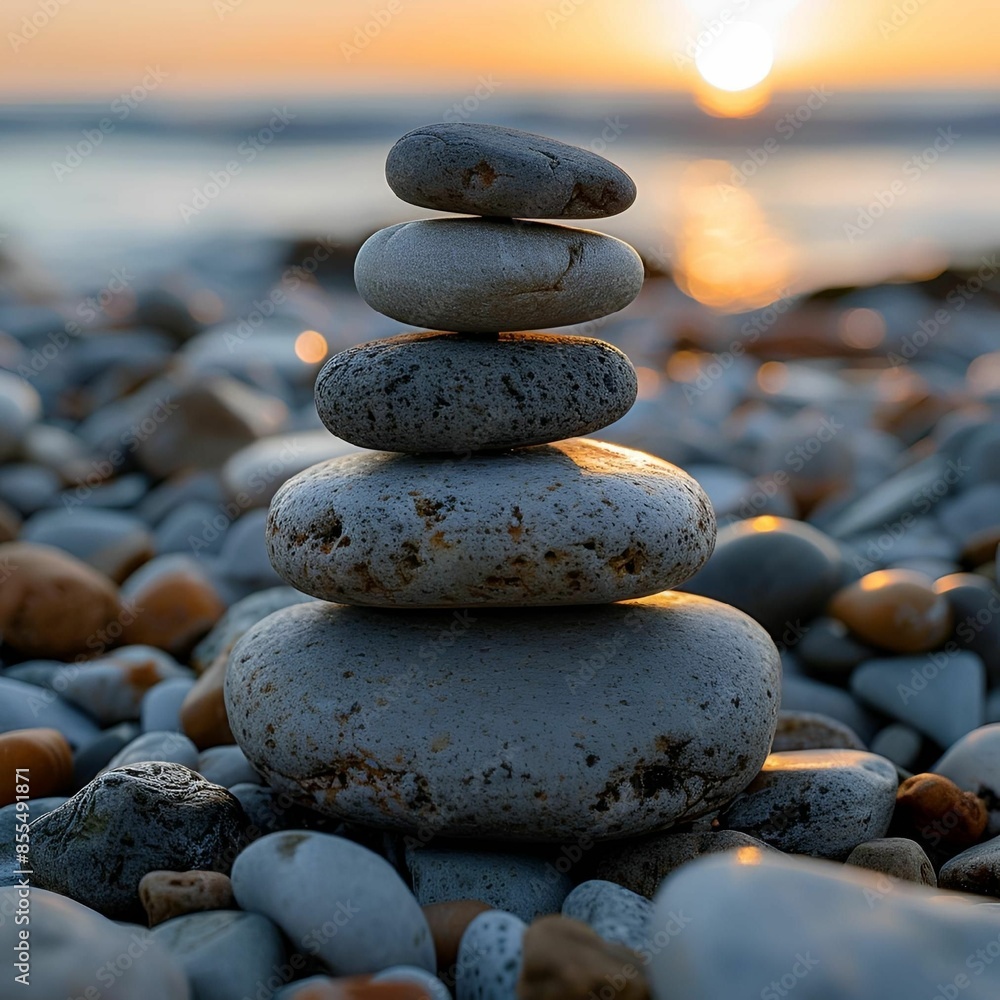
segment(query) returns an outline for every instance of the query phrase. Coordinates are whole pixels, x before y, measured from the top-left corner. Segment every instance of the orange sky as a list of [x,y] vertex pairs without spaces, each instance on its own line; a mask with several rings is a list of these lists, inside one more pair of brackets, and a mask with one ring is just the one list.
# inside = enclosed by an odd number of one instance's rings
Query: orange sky
[[[775,61],[770,83],[775,90],[797,90],[822,85],[836,89],[973,87],[1000,88],[1000,3],[995,0],[636,0],[166,0],[2,0],[0,7],[0,96],[5,101],[43,97],[104,97],[132,88],[152,66],[167,74],[162,97],[202,94],[288,94],[303,90],[343,94],[390,88],[410,93],[435,90],[465,96],[482,76],[496,81],[508,92],[520,89],[691,89],[695,71],[687,55],[701,29],[723,10],[732,18],[764,22],[774,39]],[[372,27],[365,47],[353,45],[367,21]],[[381,12],[385,25],[375,25],[371,12]]]

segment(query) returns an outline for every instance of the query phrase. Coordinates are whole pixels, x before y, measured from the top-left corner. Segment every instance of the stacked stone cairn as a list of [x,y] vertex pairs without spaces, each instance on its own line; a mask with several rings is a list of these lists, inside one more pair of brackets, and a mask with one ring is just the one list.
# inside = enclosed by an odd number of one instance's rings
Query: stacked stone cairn
[[316,382],[316,406],[325,425],[340,438],[371,450],[320,463],[289,480],[272,500],[267,530],[270,559],[287,583],[320,600],[283,609],[258,623],[235,648],[228,669],[225,700],[236,741],[272,786],[342,820],[417,834],[567,842],[644,835],[720,809],[752,780],[770,750],[779,708],[779,659],[767,633],[746,615],[722,603],[671,591],[706,563],[716,539],[714,511],[698,483],[673,465],[649,455],[583,437],[622,417],[636,398],[636,374],[624,353],[597,339],[529,331],[594,320],[626,306],[641,290],[643,265],[631,246],[601,233],[526,219],[589,219],[623,212],[636,197],[632,179],[603,157],[550,139],[492,125],[451,123],[419,128],[400,139],[389,153],[385,174],[393,191],[409,204],[468,215],[402,223],[377,232],[360,248],[354,272],[359,292],[372,307],[400,322],[429,329],[357,346],[328,360]]

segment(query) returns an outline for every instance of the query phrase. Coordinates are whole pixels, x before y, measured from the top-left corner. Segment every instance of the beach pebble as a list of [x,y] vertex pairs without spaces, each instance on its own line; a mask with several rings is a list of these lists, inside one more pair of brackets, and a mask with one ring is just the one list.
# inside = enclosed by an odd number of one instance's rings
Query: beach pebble
[[[0,807],[16,802],[19,796],[42,797],[55,795],[66,791],[71,781],[73,766],[72,750],[63,733],[51,728],[29,728],[0,733]],[[20,777],[16,772],[20,769],[28,772]]]
[[44,467],[25,463],[10,462],[6,464],[0,464],[0,500],[12,508],[22,517],[26,517],[52,503],[57,501],[57,494],[62,485],[62,481],[56,473]]
[[879,731],[872,739],[869,749],[874,753],[890,760],[899,768],[912,772],[924,748],[924,739],[921,734],[911,727],[900,723],[892,723]]
[[846,860],[846,864],[881,873],[892,879],[898,879],[933,887],[937,887],[937,879],[932,863],[918,843],[906,838],[884,838],[863,843],[854,848]]
[[23,440],[31,426],[40,419],[42,412],[42,402],[38,392],[27,380],[11,371],[0,369],[0,461],[5,461],[17,455]]
[[425,847],[407,851],[406,858],[414,894],[421,906],[465,898],[481,900],[492,908],[512,913],[528,923],[537,916],[559,912],[561,904],[573,887],[573,881],[544,858],[523,854]]
[[613,882],[602,880],[588,880],[577,885],[563,902],[561,913],[565,917],[579,921],[590,926],[604,941],[622,945],[636,952],[649,947],[649,926],[653,906],[647,898]]
[[20,537],[22,541],[49,545],[64,551],[88,564],[117,583],[121,583],[134,571],[153,556],[155,543],[152,534],[144,522],[131,514],[94,507],[75,510],[39,511],[24,524]]
[[627,357],[611,345],[589,338],[533,333],[506,333],[494,338],[453,333],[416,333],[366,343],[332,357],[321,371],[316,383],[316,409],[329,431],[364,448],[412,453],[496,450],[546,443],[589,434],[617,420],[628,411],[636,399],[636,375]]
[[741,794],[724,809],[720,817],[721,826],[746,832],[784,851],[828,858],[845,858],[858,843],[884,836],[888,829],[895,803],[897,776],[892,763],[871,753],[849,750],[812,750],[770,754],[760,773]]
[[766,515],[728,525],[719,531],[714,554],[699,572],[680,586],[683,591],[708,597],[739,608],[759,622],[779,641],[787,631],[802,632],[809,620],[819,612],[840,583],[840,553],[836,545],[821,532],[802,522]]
[[444,219],[405,222],[380,230],[366,241],[355,258],[354,278],[360,295],[373,309],[406,324],[442,331],[485,332],[533,330],[586,322],[620,310],[635,298],[643,283],[643,264],[630,245],[599,232],[540,223],[490,219]]
[[47,657],[67,659],[77,654],[90,655],[104,651],[123,632],[117,621],[121,612],[118,588],[110,579],[76,558],[50,546],[17,541],[0,544],[0,566],[4,566],[4,582],[0,594],[0,632],[3,642],[25,657]]
[[166,654],[150,647],[128,646],[113,651],[98,659],[66,665],[44,662],[29,662],[10,669],[9,676],[45,687],[56,692],[92,717],[102,726],[138,719],[146,693],[168,678],[185,679],[191,673]]
[[789,994],[800,997],[876,1000],[883,998],[961,997],[965,1000],[988,1000],[1000,994],[1000,963],[977,960],[976,953],[992,943],[999,955],[1000,918],[991,909],[937,896],[921,886],[911,886],[853,866],[836,866],[816,860],[750,852],[700,860],[668,879],[657,895],[653,928],[666,927],[674,915],[683,916],[686,924],[655,953],[647,970],[655,997],[691,1000],[767,1000]]
[[593,152],[540,135],[486,123],[452,122],[423,126],[404,135],[391,148],[386,161],[386,179],[395,194],[405,202],[439,211],[474,215],[546,219],[590,219],[615,215],[629,208],[637,195],[633,181],[621,168]]
[[495,456],[475,455],[458,463],[386,453],[368,453],[318,465],[285,484],[271,503],[267,542],[274,566],[288,583],[325,601],[391,607],[542,606],[620,601],[660,592],[686,579],[708,559],[714,542],[715,520],[708,500],[695,481],[671,464],[641,453],[584,438]]
[[772,752],[821,749],[827,748],[836,749],[865,750],[865,745],[854,731],[844,724],[835,719],[817,713],[805,712],[783,711],[779,714],[778,723],[772,747]]
[[434,972],[434,948],[427,923],[415,899],[390,865],[376,854],[343,838],[310,831],[290,831],[268,835],[247,847],[236,860],[231,874],[235,899],[244,910],[265,914],[285,932],[296,949],[307,949],[337,974],[376,972],[392,965],[414,965]]
[[606,993],[624,1000],[649,1000],[650,992],[642,967],[642,958],[625,947],[605,941],[584,923],[563,916],[543,917],[531,925],[524,936],[522,969],[517,986],[518,1000],[552,1000],[556,998],[588,998]]
[[524,937],[528,926],[515,915],[496,910],[490,910],[478,916],[469,924],[461,940],[455,972],[455,1000],[515,1000],[517,983],[521,971]]
[[138,724],[131,722],[124,722],[103,730],[74,755],[72,786],[72,791],[78,791],[98,774],[118,752],[140,735],[141,731]]
[[332,436],[322,429],[270,436],[254,442],[232,455],[221,468],[220,477],[227,499],[241,511],[267,507],[275,493],[286,480],[317,463],[356,452],[357,446]]
[[181,706],[196,682],[192,677],[178,677],[162,681],[147,691],[140,706],[140,717],[141,727],[144,732],[160,730],[180,731],[182,727],[180,719]]
[[224,685],[228,661],[228,655],[220,655],[218,659],[200,676],[185,697],[180,710],[181,727],[199,749],[203,750],[213,746],[234,744],[235,740],[231,731],[224,699]]
[[[175,960],[144,932],[123,928],[84,905],[42,888],[32,887],[30,899],[30,959],[26,964],[28,988],[23,991],[25,996],[56,999],[86,997],[88,989],[93,997],[103,985],[102,995],[115,1000],[191,1000],[187,978]],[[0,946],[5,956],[4,997],[20,996],[19,985],[7,986],[21,970],[15,971],[14,957],[23,925],[18,926],[12,918],[0,921]],[[18,905],[18,887],[0,888],[0,912],[13,915]],[[129,961],[136,954],[141,955],[141,961]]]
[[247,512],[232,524],[225,536],[215,566],[215,572],[242,597],[250,595],[263,589],[281,585],[282,581],[270,563],[265,540],[266,510],[256,509]]
[[146,873],[139,882],[139,896],[151,927],[181,915],[200,911],[234,909],[235,905],[230,878],[226,875],[213,871],[194,870],[183,872],[158,870]]
[[801,661],[806,673],[819,680],[833,684],[846,683],[854,669],[861,663],[878,655],[873,648],[857,640],[849,631],[846,625],[838,619],[822,616],[811,621],[795,648],[796,654]]
[[204,781],[198,774],[178,764],[151,761],[104,772],[61,806],[31,824],[31,857],[35,884],[71,897],[113,918],[142,919],[138,888],[140,880],[148,871],[204,869],[226,872],[244,841],[247,819],[237,801],[227,790]]
[[106,767],[110,769],[152,761],[158,761],[174,763],[195,770],[198,760],[198,751],[194,744],[184,735],[175,731],[148,731],[143,733],[120,750],[109,762]]
[[231,745],[208,748],[200,753],[195,768],[206,780],[227,788],[244,783],[261,784],[260,778],[239,747]]
[[[670,592],[634,602],[544,612],[536,610],[414,611],[405,615],[317,602],[280,611],[248,631],[232,653],[226,680],[226,703],[238,744],[269,783],[337,817],[372,825],[448,835],[563,841],[582,836],[631,836],[700,816],[722,805],[749,782],[767,755],[777,717],[778,654],[761,628],[738,611],[704,599]],[[437,654],[422,657],[418,683],[409,682],[408,668],[422,649]]]
[[227,608],[215,584],[208,578],[196,559],[189,555],[172,554],[158,557],[147,563],[125,581],[121,590],[124,601],[136,611],[125,622],[124,641],[128,643],[155,646],[181,658],[185,657],[194,645],[221,617]]
[[955,573],[937,579],[934,585],[935,592],[944,596],[950,606],[955,624],[955,639],[965,648],[979,656],[985,665],[991,685],[1000,684],[1000,593],[994,581],[973,573]]
[[89,744],[100,736],[101,730],[88,716],[53,692],[10,678],[0,676],[0,733],[38,727],[50,728],[59,731],[73,747],[80,747]]
[[847,726],[863,740],[870,738],[879,726],[874,715],[858,703],[847,690],[801,676],[790,675],[786,672],[782,678],[781,711],[809,712],[829,716]]
[[683,865],[705,855],[752,848],[772,852],[771,847],[754,837],[739,831],[722,829],[703,832],[660,833],[628,840],[607,842],[596,847],[593,858],[587,865],[587,873],[590,878],[610,881],[644,897],[651,898],[665,878]]
[[261,784],[259,775],[254,783],[244,782],[235,784],[229,789],[243,807],[251,823],[251,832],[254,838],[267,834],[291,830],[315,829],[324,832],[334,832],[340,830],[342,824],[303,805],[284,792],[280,792]]
[[0,502],[0,543],[12,541],[17,538],[20,532],[22,524],[21,517],[15,509],[1,499]]
[[985,803],[971,791],[964,791],[950,779],[934,773],[921,773],[908,777],[897,788],[893,828],[895,833],[907,836],[937,852],[951,854],[964,850],[979,840],[987,827],[988,814]]
[[961,788],[984,798],[990,805],[988,831],[992,837],[1000,833],[1000,804],[994,807],[993,803],[1000,803],[1000,724],[990,724],[973,731],[951,746],[934,766],[932,771],[949,779]]
[[258,914],[233,911],[211,911],[185,914],[160,924],[151,933],[152,939],[170,953],[187,974],[194,1000],[244,1000],[255,995],[285,962],[286,952],[280,933],[271,921]]
[[951,634],[953,620],[948,601],[934,590],[933,581],[919,573],[907,570],[891,569],[877,571],[840,590],[830,599],[828,613],[840,620],[861,640],[879,648],[901,653],[916,653],[938,648]]
[[438,972],[453,975],[458,956],[461,939],[470,923],[479,915],[492,909],[491,905],[479,900],[465,899],[452,899],[446,902],[433,903],[422,907],[433,941]]
[[923,657],[913,656],[871,660],[859,666],[851,676],[851,691],[863,702],[893,718],[908,724],[932,739],[941,747],[948,747],[965,735],[983,724],[985,713],[986,678],[982,661],[974,653],[958,651],[949,655],[942,652]]
[[1000,896],[1000,836],[968,848],[948,861],[941,867],[938,877],[939,888],[996,897]]
[[423,969],[412,966],[398,965],[382,970],[372,977],[371,983],[406,983],[416,985],[423,993],[427,1000],[451,1000],[451,994],[446,985],[435,976]]

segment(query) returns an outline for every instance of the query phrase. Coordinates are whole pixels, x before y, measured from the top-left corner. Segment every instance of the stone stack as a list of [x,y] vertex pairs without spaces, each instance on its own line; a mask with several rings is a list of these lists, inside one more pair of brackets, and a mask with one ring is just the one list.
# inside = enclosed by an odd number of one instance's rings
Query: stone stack
[[442,124],[411,131],[389,153],[386,176],[397,195],[415,205],[476,216],[404,223],[375,233],[357,255],[355,277],[360,293],[372,307],[404,323],[437,329],[364,344],[330,359],[317,378],[316,409],[332,433],[371,451],[322,462],[289,480],[272,501],[267,531],[271,561],[285,581],[320,600],[283,609],[255,625],[232,652],[226,684],[227,713],[237,742],[271,785],[345,820],[419,833],[546,841],[638,835],[696,818],[722,806],[750,782],[768,754],[779,710],[779,660],[765,631],[742,612],[705,598],[665,591],[694,575],[712,553],[716,530],[713,511],[701,487],[680,469],[647,454],[580,437],[618,420],[635,401],[636,376],[625,354],[595,339],[518,331],[590,321],[624,307],[641,289],[643,264],[630,246],[605,234],[523,219],[581,219],[612,215],[630,206],[636,189],[624,171],[595,154],[542,137],[488,125]]

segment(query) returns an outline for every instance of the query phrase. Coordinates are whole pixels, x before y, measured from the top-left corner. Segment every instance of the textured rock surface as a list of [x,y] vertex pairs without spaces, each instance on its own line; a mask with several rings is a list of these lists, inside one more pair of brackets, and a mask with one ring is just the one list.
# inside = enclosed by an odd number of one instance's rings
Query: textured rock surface
[[545,219],[598,218],[617,214],[628,208],[637,196],[634,182],[618,166],[592,152],[539,135],[489,124],[456,122],[426,125],[402,136],[390,150],[386,164],[386,178],[395,195],[411,204],[442,211],[479,215]]
[[237,741],[268,782],[335,816],[366,823],[465,836],[501,835],[527,839],[567,840],[578,835],[625,836],[646,832],[718,809],[753,778],[768,752],[777,716],[778,653],[760,627],[734,609],[687,595],[667,593],[635,602],[577,609],[394,613],[315,602],[280,611],[249,631],[233,651],[226,683],[227,707]]
[[769,756],[760,773],[738,797],[727,806],[720,818],[723,826],[749,833],[782,850],[821,857],[845,858],[858,843],[885,836],[894,808],[897,783],[896,769],[891,762],[869,753],[849,750],[815,750],[778,753]]
[[425,332],[369,342],[336,355],[323,367],[316,382],[316,408],[329,431],[363,448],[414,453],[494,450],[545,443],[589,434],[622,417],[636,400],[636,375],[627,357],[611,345],[589,338],[531,333],[505,333],[493,338],[467,334]]
[[226,872],[244,842],[247,820],[238,802],[227,790],[211,784],[182,765],[148,762],[105,772],[62,805],[31,823],[31,856],[35,885],[67,895],[111,917],[144,919],[138,889],[141,878],[150,871],[202,869]]
[[371,307],[403,323],[435,330],[474,332],[542,329],[592,320],[623,308],[637,296],[643,282],[643,264],[629,244],[597,232],[539,223],[480,219],[434,219],[401,223],[373,234],[360,249],[355,261],[355,282],[362,297]]
[[708,559],[714,542],[715,520],[709,501],[696,482],[676,467],[651,456],[584,438],[493,456],[474,456],[458,463],[376,452],[320,464],[287,482],[272,501],[268,525],[268,547],[274,567],[289,584],[316,597],[338,603],[393,607],[533,606],[611,602],[654,594],[685,580]]

